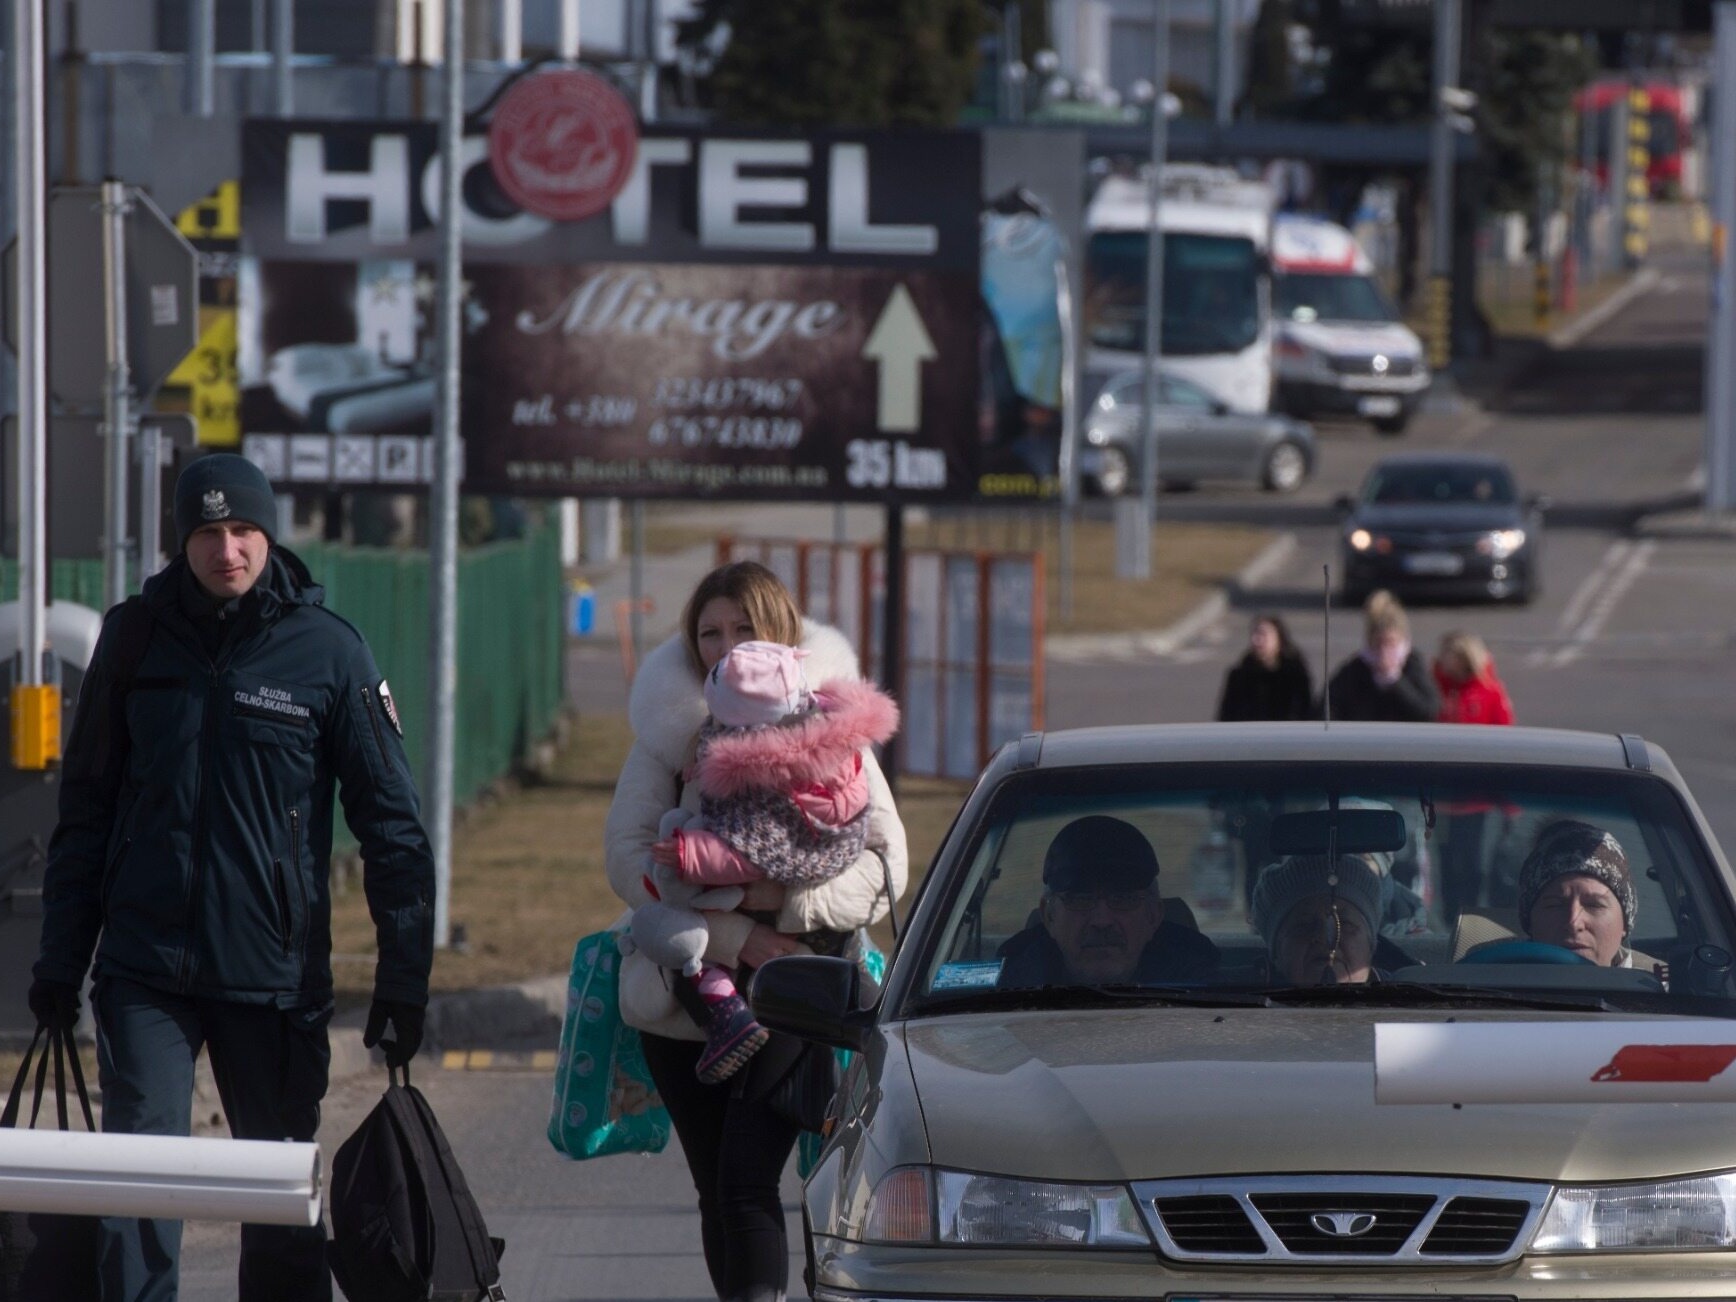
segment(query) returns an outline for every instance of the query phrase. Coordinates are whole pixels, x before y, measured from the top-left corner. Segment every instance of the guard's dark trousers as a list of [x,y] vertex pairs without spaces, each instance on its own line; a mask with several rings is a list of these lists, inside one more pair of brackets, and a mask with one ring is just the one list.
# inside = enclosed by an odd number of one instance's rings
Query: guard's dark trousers
[[[111,977],[99,979],[93,993],[105,1132],[186,1136],[190,1131],[194,1062],[201,1046],[207,1050],[223,1108],[234,1138],[313,1141],[328,1080],[330,1006],[296,1010],[179,996]],[[242,1226],[239,1302],[331,1302],[332,1286],[326,1260],[324,1227]],[[104,1302],[175,1302],[182,1225],[180,1221],[108,1218],[103,1221],[100,1268]]]

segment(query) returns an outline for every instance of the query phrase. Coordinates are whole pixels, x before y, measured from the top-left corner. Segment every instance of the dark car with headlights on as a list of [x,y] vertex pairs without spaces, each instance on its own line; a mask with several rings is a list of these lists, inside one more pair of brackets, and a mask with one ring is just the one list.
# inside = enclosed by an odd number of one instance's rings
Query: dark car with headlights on
[[[1178,376],[1162,375],[1160,381],[1157,421],[1157,463],[1159,479],[1165,487],[1188,487],[1203,479],[1252,483],[1272,492],[1290,492],[1300,487],[1314,470],[1316,454],[1314,433],[1310,425],[1283,415],[1237,412],[1199,386]],[[1086,486],[1104,497],[1139,491],[1144,434],[1143,374],[1136,369],[1118,372],[1107,380],[1086,412],[1081,432],[1080,473]]]
[[[809,1290],[817,1302],[1157,1301],[1258,1302],[1515,1302],[1736,1297],[1736,909],[1730,868],[1669,756],[1639,736],[1439,724],[1274,723],[1133,726],[1026,735],[990,762],[933,859],[880,987],[846,957],[776,957],[757,970],[749,995],[763,1025],[856,1052],[841,1076],[801,1200]],[[1487,888],[1459,904],[1421,898],[1431,844],[1460,809],[1502,809],[1506,834],[1473,838],[1465,864]],[[1591,906],[1601,890],[1617,903],[1582,937],[1564,900]],[[1249,907],[1244,873],[1259,874]]]
[[1542,516],[1548,501],[1539,495],[1522,496],[1505,461],[1488,455],[1418,452],[1381,459],[1369,472],[1358,495],[1336,500],[1341,519],[1341,595],[1348,604],[1360,603],[1373,589],[1386,588],[1412,596],[1465,600],[1494,599],[1528,603],[1541,592]]

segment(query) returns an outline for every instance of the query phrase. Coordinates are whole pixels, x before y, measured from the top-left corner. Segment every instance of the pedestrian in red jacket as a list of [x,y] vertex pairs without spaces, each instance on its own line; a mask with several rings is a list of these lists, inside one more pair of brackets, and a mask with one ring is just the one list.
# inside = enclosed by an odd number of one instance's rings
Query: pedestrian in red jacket
[[[1439,721],[1448,723],[1510,725],[1515,721],[1508,693],[1497,674],[1488,649],[1479,637],[1462,631],[1444,635],[1432,669],[1440,695]],[[1466,803],[1443,810],[1442,903],[1449,926],[1462,909],[1474,909],[1484,903],[1485,857],[1483,848],[1488,815],[1497,807],[1491,803]]]
[[1440,722],[1478,724],[1512,724],[1515,718],[1506,688],[1497,675],[1493,661],[1485,644],[1473,634],[1453,632],[1443,636],[1433,669],[1441,700],[1438,718]]

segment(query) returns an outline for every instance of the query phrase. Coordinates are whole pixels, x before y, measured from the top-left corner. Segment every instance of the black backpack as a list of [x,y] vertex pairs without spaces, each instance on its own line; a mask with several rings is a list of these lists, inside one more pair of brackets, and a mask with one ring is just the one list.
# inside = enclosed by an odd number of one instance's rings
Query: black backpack
[[479,1210],[426,1098],[410,1084],[406,1067],[401,1085],[394,1070],[383,1098],[335,1155],[330,1199],[333,1234],[328,1253],[332,1274],[351,1302],[504,1302],[498,1260],[505,1242],[490,1238]]

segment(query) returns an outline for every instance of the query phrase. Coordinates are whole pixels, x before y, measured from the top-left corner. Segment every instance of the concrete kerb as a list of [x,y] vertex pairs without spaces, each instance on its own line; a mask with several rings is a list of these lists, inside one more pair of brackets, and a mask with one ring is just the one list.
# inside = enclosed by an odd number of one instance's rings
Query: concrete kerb
[[1100,634],[1060,635],[1045,639],[1046,659],[1061,663],[1109,658],[1123,659],[1134,656],[1168,656],[1228,612],[1231,591],[1255,588],[1290,559],[1297,546],[1296,535],[1286,532],[1273,539],[1228,582],[1197,604],[1194,608],[1163,629]]

